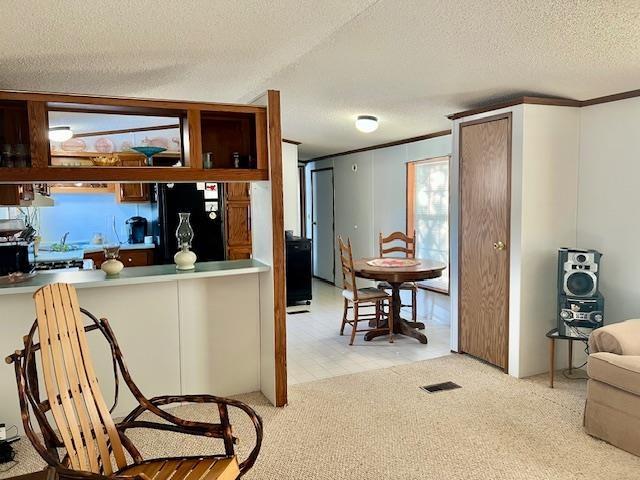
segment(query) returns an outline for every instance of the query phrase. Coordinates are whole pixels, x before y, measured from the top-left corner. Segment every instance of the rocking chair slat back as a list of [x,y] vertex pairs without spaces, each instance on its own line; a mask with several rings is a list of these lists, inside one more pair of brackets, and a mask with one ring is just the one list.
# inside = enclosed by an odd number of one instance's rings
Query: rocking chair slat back
[[127,464],[120,438],[106,403],[99,387],[89,350],[76,292],[72,286],[59,283],[43,287],[34,294],[37,316],[44,383],[53,416],[68,454],[71,468],[109,475],[114,471],[111,458],[111,452],[118,470]]

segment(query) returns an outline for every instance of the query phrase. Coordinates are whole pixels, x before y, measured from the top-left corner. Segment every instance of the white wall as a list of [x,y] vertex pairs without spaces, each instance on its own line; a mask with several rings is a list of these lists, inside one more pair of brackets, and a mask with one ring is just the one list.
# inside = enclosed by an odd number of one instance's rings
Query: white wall
[[[276,401],[275,380],[275,311],[273,270],[259,274],[260,302],[260,390],[274,405]],[[273,267],[272,202],[271,182],[251,182],[252,252],[252,258]]]
[[284,224],[285,230],[292,230],[295,236],[300,236],[300,186],[298,168],[298,146],[287,142],[282,142],[283,181],[284,219]]
[[597,249],[603,253],[601,275],[601,289],[605,299],[605,323],[613,323],[632,318],[640,318],[640,283],[639,279],[640,265],[639,243],[640,233],[639,203],[640,167],[640,97],[581,108],[580,156],[577,235],[579,247]]
[[[548,371],[547,344],[545,333],[557,325],[557,253],[559,247],[576,245],[577,194],[578,180],[580,109],[576,108],[535,105],[524,105],[523,156],[522,177],[521,266],[519,377],[524,377]],[[567,364],[563,350],[558,350],[559,367]]]

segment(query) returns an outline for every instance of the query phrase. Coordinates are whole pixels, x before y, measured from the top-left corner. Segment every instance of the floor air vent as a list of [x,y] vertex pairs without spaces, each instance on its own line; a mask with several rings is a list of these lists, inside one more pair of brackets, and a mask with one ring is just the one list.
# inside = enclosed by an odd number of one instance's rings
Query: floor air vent
[[311,311],[307,310],[299,310],[297,311],[293,311],[287,312],[287,314],[292,315],[305,313],[309,313]]
[[428,393],[433,393],[461,388],[461,386],[453,382],[452,381],[430,385],[419,387],[424,391]]

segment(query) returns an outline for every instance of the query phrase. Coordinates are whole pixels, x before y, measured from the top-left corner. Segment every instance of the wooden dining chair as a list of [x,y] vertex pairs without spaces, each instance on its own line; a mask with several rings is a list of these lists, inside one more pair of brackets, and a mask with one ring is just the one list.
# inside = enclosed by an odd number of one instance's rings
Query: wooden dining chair
[[[140,480],[222,480],[241,478],[254,464],[261,448],[263,427],[261,419],[251,407],[239,401],[208,395],[161,396],[147,399],[132,380],[113,332],[107,320],[97,318],[80,307],[75,289],[70,285],[60,283],[44,286],[34,294],[37,318],[24,341],[24,348],[7,357],[6,362],[14,364],[24,430],[36,450],[46,463],[76,479],[136,478]],[[145,459],[126,434],[128,430],[137,428],[153,429],[162,432],[175,432],[223,440],[224,453],[197,456]],[[111,352],[115,379],[115,398],[112,408],[108,407],[99,385],[88,345],[87,332],[98,330],[106,339]],[[229,407],[238,409],[248,416],[255,430],[255,446],[246,459],[238,464],[234,446],[237,442],[229,420]],[[168,405],[185,402],[216,404],[219,423],[182,420],[164,409]],[[117,404],[119,388],[119,373],[139,405],[119,423],[115,423],[111,415]],[[148,412],[160,418],[159,422],[138,418]],[[41,369],[37,367],[36,354],[39,350]],[[40,398],[40,380],[44,388],[44,398]],[[59,449],[64,449],[64,457],[60,456]],[[84,326],[85,317],[90,321]]]
[[[340,334],[343,335],[346,323],[352,326],[350,345],[354,344],[356,332],[368,332],[372,331],[389,333],[389,343],[393,343],[392,297],[383,290],[373,287],[357,289],[350,238],[345,245],[340,235],[338,237],[343,277],[343,288],[344,306]],[[368,325],[371,320],[375,321],[375,327],[364,329],[358,329],[358,323],[366,321]],[[348,310],[353,310],[353,319],[348,319]],[[386,326],[381,325],[384,321],[388,322]]]
[[[381,231],[379,234],[379,255],[381,259],[389,254],[394,253],[401,253],[407,258],[415,258],[415,231],[412,238],[404,233],[398,231],[384,237]],[[401,307],[411,307],[412,322],[416,322],[417,318],[417,286],[415,282],[406,282],[401,284],[400,290],[406,290],[411,292],[411,304],[402,304]],[[386,291],[391,289],[391,285],[386,282],[379,282],[377,287]]]

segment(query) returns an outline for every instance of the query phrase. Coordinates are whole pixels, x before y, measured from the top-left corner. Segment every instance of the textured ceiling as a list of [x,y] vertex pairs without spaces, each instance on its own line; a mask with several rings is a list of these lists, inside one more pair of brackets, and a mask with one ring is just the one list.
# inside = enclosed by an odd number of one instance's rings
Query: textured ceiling
[[[305,158],[390,141],[449,128],[446,114],[518,94],[549,95],[583,99],[640,88],[640,1],[534,0],[449,1],[421,0],[258,0],[116,1],[110,2],[61,0],[41,2],[3,0],[0,34],[0,88],[217,101],[249,101],[269,87],[282,90],[284,136],[301,142],[301,158]],[[353,128],[354,117],[362,112],[380,116],[380,130],[364,135]]]

